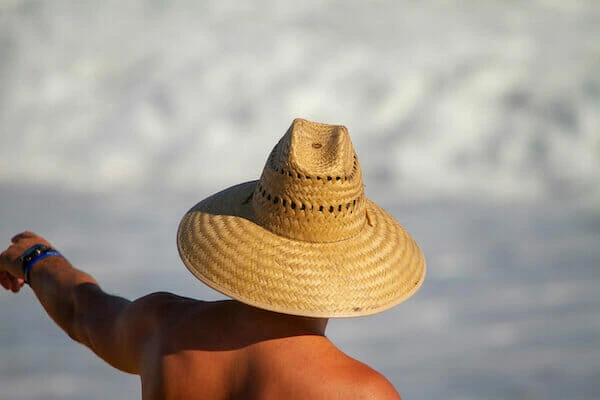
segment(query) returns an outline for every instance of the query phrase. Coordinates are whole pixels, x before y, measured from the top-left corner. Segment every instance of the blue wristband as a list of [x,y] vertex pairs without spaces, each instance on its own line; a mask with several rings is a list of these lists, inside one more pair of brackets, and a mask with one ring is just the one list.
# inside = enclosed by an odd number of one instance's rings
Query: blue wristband
[[30,283],[29,276],[30,271],[34,264],[43,259],[52,256],[56,256],[63,257],[63,255],[59,252],[55,250],[51,250],[41,254],[31,260],[24,268],[24,279],[25,283],[29,284]]

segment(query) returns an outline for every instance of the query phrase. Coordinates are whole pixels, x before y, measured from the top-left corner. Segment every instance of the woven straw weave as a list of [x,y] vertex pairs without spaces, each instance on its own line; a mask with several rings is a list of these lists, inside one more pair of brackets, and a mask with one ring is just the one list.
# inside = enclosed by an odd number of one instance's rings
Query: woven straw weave
[[425,260],[417,244],[396,220],[365,196],[361,170],[346,127],[314,123],[297,118],[273,150],[267,161],[260,180],[245,183],[229,188],[198,203],[182,219],[178,233],[178,248],[184,264],[199,279],[211,287],[235,299],[260,308],[283,313],[315,317],[352,317],[377,313],[400,303],[416,292],[422,283],[425,275]]

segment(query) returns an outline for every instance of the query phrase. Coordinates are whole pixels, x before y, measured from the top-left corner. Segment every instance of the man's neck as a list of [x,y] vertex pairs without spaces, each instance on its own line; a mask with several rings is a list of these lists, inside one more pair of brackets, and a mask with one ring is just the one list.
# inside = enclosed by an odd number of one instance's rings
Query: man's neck
[[246,329],[251,327],[255,330],[259,331],[268,336],[277,337],[308,335],[313,335],[324,336],[328,321],[326,318],[316,318],[299,316],[277,313],[256,308],[236,301],[238,308],[237,319]]

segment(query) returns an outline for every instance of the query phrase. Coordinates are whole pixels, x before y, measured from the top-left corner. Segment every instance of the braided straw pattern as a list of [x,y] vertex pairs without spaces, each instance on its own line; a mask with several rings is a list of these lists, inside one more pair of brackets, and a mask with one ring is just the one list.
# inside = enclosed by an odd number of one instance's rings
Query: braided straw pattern
[[314,123],[297,119],[272,151],[253,196],[253,205],[258,223],[272,232],[285,237],[313,242],[328,242],[346,239],[359,233],[366,222],[365,213],[364,187],[356,155],[345,127]]
[[237,300],[261,308],[283,313],[315,317],[350,317],[373,314],[397,305],[415,293],[423,282],[425,274],[425,260],[417,244],[393,217],[365,197],[360,168],[345,128],[295,120],[290,129],[275,147],[268,160],[260,180],[241,184],[222,191],[198,203],[182,218],[178,233],[178,248],[184,264],[197,278],[211,287]]

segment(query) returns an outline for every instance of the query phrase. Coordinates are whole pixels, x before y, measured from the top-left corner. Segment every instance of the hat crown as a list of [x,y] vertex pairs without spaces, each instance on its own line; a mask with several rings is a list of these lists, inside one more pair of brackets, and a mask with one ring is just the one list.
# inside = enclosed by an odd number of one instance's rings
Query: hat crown
[[347,239],[359,233],[366,222],[366,209],[362,177],[358,161],[347,130],[344,126],[323,124],[300,119],[296,119],[282,138],[274,148],[267,161],[253,195],[252,205],[258,223],[275,234],[297,240],[326,243]]

